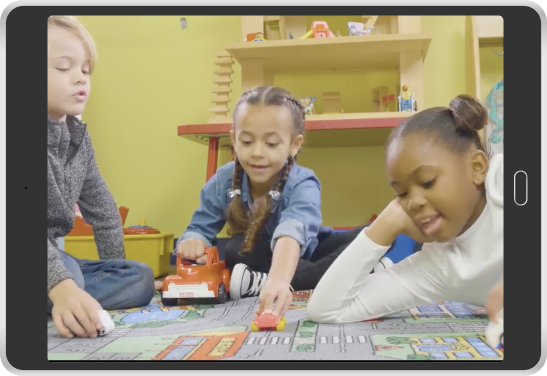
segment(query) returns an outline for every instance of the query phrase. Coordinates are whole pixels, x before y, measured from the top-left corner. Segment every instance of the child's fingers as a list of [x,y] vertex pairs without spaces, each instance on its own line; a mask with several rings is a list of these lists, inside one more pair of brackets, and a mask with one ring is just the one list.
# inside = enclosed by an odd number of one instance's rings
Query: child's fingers
[[55,327],[61,336],[67,338],[72,338],[73,336],[72,332],[66,327],[61,316],[61,315],[54,311],[52,311],[52,316],[54,324]]
[[198,257],[196,261],[199,264],[206,264],[207,260],[207,256],[203,255],[205,256]]
[[282,299],[277,299],[276,301],[275,308],[273,313],[274,315],[279,317],[283,317],[288,310],[292,301],[292,294],[288,293],[290,294],[285,294]]
[[486,302],[486,307],[489,318],[491,322],[497,322],[497,316],[503,307],[504,304],[503,299],[504,298],[503,291],[503,283],[499,283],[501,284],[496,285],[489,295]]
[[76,319],[84,330],[87,337],[91,337],[93,338],[97,336],[97,330],[93,324],[90,319],[90,313],[82,305],[78,304],[73,310],[73,313]]
[[187,250],[187,244],[184,243],[186,242],[180,242],[177,248],[177,255],[182,258],[187,258],[187,254],[186,256]]
[[97,330],[101,330],[104,329],[102,322],[99,315],[99,312],[102,311],[102,307],[100,305],[96,300],[85,305],[84,309],[85,308],[87,312],[87,314],[90,320],[90,322],[94,329],[94,333],[97,334]]
[[264,311],[264,299],[262,295],[262,293],[259,297],[259,306],[256,311],[255,314],[257,315],[261,315]]
[[195,253],[196,245],[194,241],[190,241],[188,244],[187,249],[187,253],[186,251],[185,257],[191,260],[195,260],[196,258]]
[[91,317],[93,313],[93,309],[89,310],[81,306],[81,313],[79,309],[75,314],[77,319],[86,332],[87,336],[94,339],[97,335],[97,324],[92,321]]
[[62,315],[62,320],[65,326],[75,335],[79,337],[84,337],[86,336],[86,332],[78,322],[74,316],[71,310],[66,310]]
[[275,294],[269,293],[268,292],[264,294],[264,299],[263,312],[266,314],[271,314],[274,308],[274,302],[276,297]]

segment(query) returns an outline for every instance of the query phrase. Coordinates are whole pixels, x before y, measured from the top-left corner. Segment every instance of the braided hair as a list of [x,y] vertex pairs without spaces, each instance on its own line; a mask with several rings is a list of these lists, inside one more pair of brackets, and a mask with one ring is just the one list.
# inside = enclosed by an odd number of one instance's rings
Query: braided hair
[[[245,233],[245,238],[241,253],[247,253],[252,251],[257,238],[261,232],[269,216],[273,198],[269,194],[255,199],[250,210],[246,210],[240,195],[234,195],[232,200],[227,209],[227,221],[230,227],[230,234]],[[237,111],[241,104],[271,106],[285,106],[290,109],[293,121],[293,135],[300,135],[304,133],[305,123],[305,115],[302,105],[290,93],[280,87],[266,86],[259,86],[251,89],[242,94],[235,106],[233,113],[233,122],[235,128],[235,120]],[[244,170],[236,154],[231,188],[232,192],[241,189]],[[297,155],[289,157],[281,173],[281,177],[272,191],[281,193]]]

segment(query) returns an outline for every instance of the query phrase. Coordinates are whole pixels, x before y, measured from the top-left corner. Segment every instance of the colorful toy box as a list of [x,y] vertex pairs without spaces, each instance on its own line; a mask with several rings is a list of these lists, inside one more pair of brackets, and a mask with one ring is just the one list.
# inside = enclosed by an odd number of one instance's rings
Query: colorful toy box
[[[156,278],[169,274],[171,254],[174,246],[174,234],[170,233],[162,233],[158,230],[146,225],[145,219],[141,219],[138,226],[124,228],[124,246],[126,254],[126,259],[142,262],[150,266],[154,273],[154,277]],[[78,258],[92,260],[99,260],[98,253],[94,239],[92,227],[84,221],[83,217],[77,215],[75,219],[75,224],[73,229],[64,239],[64,251]],[[129,209],[120,206],[120,214],[123,224],[125,224],[125,220]]]

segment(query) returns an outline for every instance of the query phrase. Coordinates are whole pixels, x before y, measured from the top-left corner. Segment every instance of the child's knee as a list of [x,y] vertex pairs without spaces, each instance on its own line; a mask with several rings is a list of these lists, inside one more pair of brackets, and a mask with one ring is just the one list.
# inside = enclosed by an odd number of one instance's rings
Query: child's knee
[[136,261],[126,261],[130,264],[130,268],[132,271],[132,282],[130,287],[133,292],[133,306],[143,306],[149,304],[155,293],[155,288],[154,281],[155,283],[154,273],[149,265]]
[[231,269],[234,265],[238,263],[241,258],[240,252],[244,241],[244,234],[238,234],[231,237],[229,241],[226,243],[225,250],[225,260],[227,267]]
[[245,234],[236,234],[230,238],[226,244],[226,253],[231,253],[231,254],[235,253],[238,254],[241,250],[245,238]]

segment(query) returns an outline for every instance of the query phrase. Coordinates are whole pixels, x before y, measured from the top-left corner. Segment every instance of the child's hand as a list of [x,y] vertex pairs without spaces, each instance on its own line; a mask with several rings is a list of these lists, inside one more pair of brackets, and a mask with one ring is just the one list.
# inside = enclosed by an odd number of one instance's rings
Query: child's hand
[[290,285],[282,280],[276,279],[269,277],[259,296],[259,308],[256,314],[272,314],[280,318],[284,316],[292,302],[293,297],[290,289]]
[[177,247],[177,255],[183,258],[191,260],[196,260],[196,263],[201,264],[205,264],[207,260],[207,256],[204,254],[206,246],[202,240],[198,239],[186,239],[180,243]]
[[431,241],[420,229],[403,209],[399,202],[395,199],[389,203],[376,219],[369,227],[366,231],[367,235],[371,240],[380,245],[387,246],[391,245],[395,240],[396,237],[401,234],[405,234],[417,242],[427,242]]
[[71,338],[74,334],[79,337],[89,337],[93,338],[97,336],[97,331],[104,329],[98,314],[102,309],[101,304],[85,291],[79,288],[72,279],[67,279],[54,286],[48,295],[53,304],[52,315],[55,327],[63,337]]
[[490,321],[497,322],[497,316],[498,314],[504,306],[504,299],[503,280],[493,288],[490,294],[487,299],[486,303],[486,307],[489,317]]

